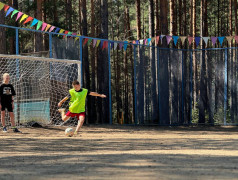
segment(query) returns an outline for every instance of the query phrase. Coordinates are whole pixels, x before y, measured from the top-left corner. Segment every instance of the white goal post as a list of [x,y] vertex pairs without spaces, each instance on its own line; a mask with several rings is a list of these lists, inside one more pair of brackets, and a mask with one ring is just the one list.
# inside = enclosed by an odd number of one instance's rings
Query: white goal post
[[[14,107],[15,120],[19,126],[19,124],[25,124],[32,121],[37,122],[44,124],[54,124],[56,125],[62,123],[60,115],[61,114],[57,111],[58,107],[58,102],[63,98],[68,95],[68,91],[72,86],[72,81],[77,80],[81,83],[81,62],[76,60],[59,59],[36,57],[29,56],[7,55],[0,54],[0,77],[2,82],[2,76],[5,72],[10,74],[10,82],[14,87],[16,92],[16,96],[14,102]],[[67,107],[67,103],[65,103],[64,107]]]

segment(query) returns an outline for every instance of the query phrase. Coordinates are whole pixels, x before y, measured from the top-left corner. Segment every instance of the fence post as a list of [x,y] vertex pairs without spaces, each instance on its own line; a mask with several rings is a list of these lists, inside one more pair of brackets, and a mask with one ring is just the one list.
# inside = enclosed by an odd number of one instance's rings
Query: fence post
[[83,63],[82,65],[83,61],[83,47],[82,43],[83,41],[83,37],[80,36],[80,41],[79,39],[80,47],[80,55],[81,69],[81,87],[83,87],[83,65],[82,67]]
[[227,103],[227,49],[225,49],[225,60],[224,75],[224,125],[227,125],[226,118]]
[[135,112],[134,111],[135,114],[134,119],[135,117],[134,122],[136,126],[138,122],[137,115],[137,91],[136,87],[137,89],[136,82],[136,78],[137,80],[136,75],[136,50],[137,46],[136,45],[132,46],[134,47],[134,104],[135,108],[134,106]]
[[159,58],[160,60],[159,55],[160,55],[159,52],[159,48],[157,45],[157,73],[158,87],[158,102],[159,116],[159,123],[161,119],[161,113],[160,98],[160,72],[159,67],[160,69],[159,62]]
[[108,62],[109,76],[109,120],[111,126],[112,123],[112,103],[111,88],[111,66],[110,51],[110,41],[108,41]]
[[182,50],[182,119],[181,120],[183,124],[184,122],[184,53]]
[[193,94],[193,53],[191,49],[190,52],[190,119],[188,124],[191,124],[192,120],[192,108]]
[[52,35],[53,34],[49,33],[49,58],[52,58],[53,57],[52,52]]

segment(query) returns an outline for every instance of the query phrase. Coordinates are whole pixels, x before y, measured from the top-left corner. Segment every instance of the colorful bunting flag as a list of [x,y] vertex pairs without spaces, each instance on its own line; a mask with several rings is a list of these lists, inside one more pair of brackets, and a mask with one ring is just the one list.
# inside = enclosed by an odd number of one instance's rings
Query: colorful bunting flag
[[[55,27],[56,26],[51,26],[50,30],[48,31],[51,32],[52,32]],[[76,34],[75,33],[75,35],[76,35]]]
[[118,43],[116,41],[114,44],[114,50],[116,50],[118,45]]
[[160,37],[161,36],[156,36],[156,46],[158,44]]
[[5,12],[11,7],[5,4],[4,9]]
[[42,27],[41,31],[44,31],[45,27],[46,29],[47,23],[44,22],[42,25]]
[[184,44],[185,40],[187,37],[185,36],[180,36],[181,41],[182,45]]
[[211,40],[214,47],[215,43],[216,45],[217,37],[213,37],[212,35]]
[[20,23],[21,22],[29,16],[25,14],[21,17]]
[[238,42],[238,36],[235,36],[235,40],[237,44]]
[[84,41],[83,45],[84,45],[88,42],[88,38],[85,38]]
[[207,47],[208,39],[209,41],[210,37],[202,37],[202,38],[204,41]]
[[11,18],[17,13],[20,12],[18,10],[14,10],[12,13]]
[[226,36],[226,38],[229,44],[230,44],[233,38],[233,36]]
[[37,30],[40,28],[43,23],[42,21],[38,21],[37,28]]
[[[76,36],[75,41],[79,39],[79,37],[77,37]],[[77,36],[80,36],[80,34],[77,34]]]
[[102,40],[97,40],[96,47],[98,47],[101,41]]
[[1,2],[0,3],[0,12],[4,7],[6,5]]
[[26,20],[26,22],[25,20],[23,24],[25,24],[33,20],[33,17],[28,17]]
[[150,45],[150,43],[152,39],[150,38],[148,38],[147,41],[147,45]]
[[123,43],[119,43],[119,49],[121,50],[123,46]]
[[200,42],[201,37],[200,39],[200,37],[195,37],[195,42],[196,46],[198,46]]
[[39,20],[38,20],[34,18],[34,19],[31,25],[29,26],[32,27],[37,24]]
[[[68,34],[69,31],[65,31],[64,34]],[[64,39],[66,35],[63,35],[63,37]]]
[[104,40],[101,40],[100,47],[101,48],[103,48]]
[[19,12],[17,16],[16,21],[24,14],[21,12]]
[[172,36],[175,46],[176,46],[177,42],[179,38],[178,36]]
[[48,31],[51,26],[52,25],[48,24],[47,25],[45,29],[45,32]]
[[[128,45],[128,41],[124,41],[124,50],[126,51]],[[150,38],[150,40],[151,40],[151,39]],[[148,44],[149,46],[149,43]]]
[[225,37],[218,37],[218,39],[222,47],[222,44],[224,40]]
[[88,44],[89,46],[92,41],[92,39],[90,39],[88,40]]
[[195,38],[190,36],[188,38],[189,44],[190,46],[193,40]]
[[15,10],[11,7],[10,7],[7,12],[6,15],[6,17],[13,11]]
[[58,33],[60,30],[60,28],[56,28],[55,33]]
[[59,34],[64,34],[62,33],[66,30],[62,29],[59,31],[58,37],[61,35]]
[[95,39],[93,39],[93,47],[95,47],[97,42],[97,40]]
[[144,41],[144,45],[147,45],[147,41],[149,40],[145,39]]
[[168,46],[172,38],[172,36],[166,36],[167,44]]

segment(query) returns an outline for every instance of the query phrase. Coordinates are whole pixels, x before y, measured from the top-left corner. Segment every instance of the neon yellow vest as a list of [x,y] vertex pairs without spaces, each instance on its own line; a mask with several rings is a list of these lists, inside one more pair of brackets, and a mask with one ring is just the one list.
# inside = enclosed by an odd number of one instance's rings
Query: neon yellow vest
[[69,111],[72,113],[78,113],[85,112],[85,106],[86,98],[88,91],[87,89],[83,89],[83,87],[81,92],[76,92],[75,89],[70,89],[69,92],[71,96],[69,106],[70,104]]

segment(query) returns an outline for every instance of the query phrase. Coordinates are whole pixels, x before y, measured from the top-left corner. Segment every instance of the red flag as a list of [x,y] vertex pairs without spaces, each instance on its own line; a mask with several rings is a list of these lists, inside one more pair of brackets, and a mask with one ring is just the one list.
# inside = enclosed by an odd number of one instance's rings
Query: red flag
[[28,17],[23,24],[25,24],[34,19],[32,18],[34,17]]
[[83,45],[84,45],[88,42],[88,38],[85,38],[84,41]]
[[[64,34],[68,34],[69,31],[65,31]],[[65,36],[67,35],[63,35],[63,39]]]
[[10,7],[11,6],[5,5],[4,7],[4,11],[7,11]]
[[158,44],[160,37],[161,36],[156,36],[156,44]]

